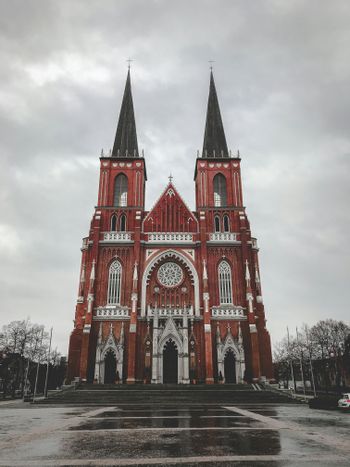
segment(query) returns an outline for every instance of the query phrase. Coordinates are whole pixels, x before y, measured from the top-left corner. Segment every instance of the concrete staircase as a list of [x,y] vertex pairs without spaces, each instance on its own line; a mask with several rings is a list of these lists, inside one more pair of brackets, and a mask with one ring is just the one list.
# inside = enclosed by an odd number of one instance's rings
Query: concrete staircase
[[91,405],[102,406],[125,405],[137,405],[182,406],[230,404],[238,405],[251,404],[285,404],[296,402],[286,395],[264,388],[260,385],[227,385],[162,385],[98,385],[82,384],[76,389],[70,389],[50,395],[47,399],[37,401],[36,404],[67,405],[82,406]]

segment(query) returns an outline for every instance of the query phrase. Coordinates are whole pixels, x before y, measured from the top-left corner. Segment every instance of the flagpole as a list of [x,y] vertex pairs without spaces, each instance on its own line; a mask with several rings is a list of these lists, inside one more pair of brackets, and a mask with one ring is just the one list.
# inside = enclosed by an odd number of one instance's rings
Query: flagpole
[[[33,398],[33,402],[35,402],[36,395],[37,389],[38,380],[40,364],[40,353],[39,351],[37,366],[36,376],[35,383]],[[43,340],[44,328],[43,326],[42,331],[41,338],[40,349],[41,351],[42,342]]]
[[317,395],[316,391],[314,375],[312,362],[311,355],[311,349],[309,344],[308,329],[306,328],[307,346],[308,346],[309,354],[309,362],[311,375],[313,387],[314,397],[317,397]]
[[291,373],[292,382],[294,387],[294,391],[296,392],[296,387],[294,375],[294,372],[292,359],[290,353],[290,342],[289,329],[287,325],[287,342],[288,346],[289,360],[290,365]]
[[[303,367],[302,359],[303,355],[302,350],[300,350],[300,368],[302,379],[303,387],[304,397],[306,400],[306,392],[304,376]],[[296,326],[296,331],[297,343],[299,344],[298,332],[298,328]]]
[[44,397],[47,398],[48,390],[48,385],[49,367],[49,363],[51,351],[51,347],[52,337],[53,328],[51,326],[50,335],[49,347],[48,351],[47,362],[46,374],[45,381],[44,393]]

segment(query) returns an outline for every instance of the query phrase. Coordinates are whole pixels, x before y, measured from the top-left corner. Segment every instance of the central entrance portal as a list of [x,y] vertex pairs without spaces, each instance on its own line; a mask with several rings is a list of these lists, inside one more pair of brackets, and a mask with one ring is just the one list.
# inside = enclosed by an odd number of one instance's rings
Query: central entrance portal
[[164,345],[163,356],[163,384],[178,384],[178,350],[174,341],[171,339]]
[[106,356],[105,359],[105,372],[104,383],[107,384],[114,384],[116,380],[116,359],[114,353],[111,351],[109,351]]
[[233,352],[230,348],[225,355],[224,363],[225,383],[231,383],[235,384],[236,383],[236,379],[235,362],[236,364],[235,357]]

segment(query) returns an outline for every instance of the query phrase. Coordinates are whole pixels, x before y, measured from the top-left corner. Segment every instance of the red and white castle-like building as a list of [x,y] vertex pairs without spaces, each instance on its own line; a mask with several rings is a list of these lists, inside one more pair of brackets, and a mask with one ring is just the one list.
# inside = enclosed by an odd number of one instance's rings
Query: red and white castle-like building
[[273,378],[270,338],[266,325],[259,270],[257,239],[252,237],[243,201],[239,154],[233,156],[228,150],[213,75],[211,71],[203,151],[197,155],[194,174],[196,201],[195,211],[190,210],[170,180],[151,210],[145,211],[146,162],[138,148],[129,69],[113,149],[110,153],[101,155],[98,200],[87,237],[83,239],[79,290],[73,330],[70,339],[68,363],[68,380],[78,377],[84,381],[99,383],[239,383]]

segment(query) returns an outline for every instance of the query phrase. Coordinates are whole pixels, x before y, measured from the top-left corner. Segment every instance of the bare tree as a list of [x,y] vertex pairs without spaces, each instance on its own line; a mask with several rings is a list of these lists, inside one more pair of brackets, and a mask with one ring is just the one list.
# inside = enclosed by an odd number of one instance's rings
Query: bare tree
[[6,364],[2,365],[3,368],[1,377],[3,382],[5,396],[7,391],[11,390],[13,396],[17,389],[24,390],[25,381],[30,375],[32,369],[31,362],[36,361],[40,358],[42,359],[46,353],[48,344],[47,339],[48,334],[44,332],[44,327],[37,324],[33,324],[28,320],[14,321],[4,326],[0,335],[0,350],[2,355],[6,355]]

